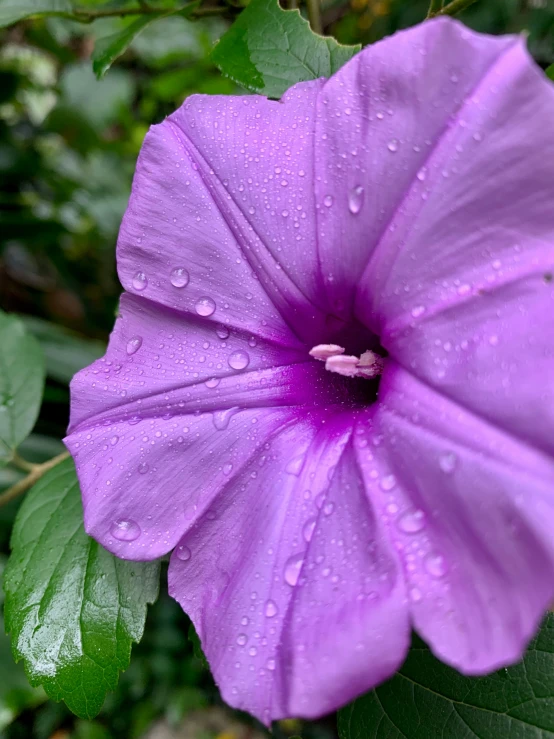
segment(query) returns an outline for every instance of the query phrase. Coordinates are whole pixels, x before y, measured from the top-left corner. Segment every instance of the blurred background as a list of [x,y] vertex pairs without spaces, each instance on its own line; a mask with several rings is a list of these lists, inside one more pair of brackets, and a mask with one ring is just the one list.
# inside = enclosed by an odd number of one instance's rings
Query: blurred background
[[[101,355],[113,322],[120,289],[115,270],[115,245],[119,223],[127,203],[136,158],[148,126],[160,121],[192,93],[242,94],[210,61],[210,50],[241,7],[231,0],[227,17],[191,22],[177,16],[151,24],[100,82],[94,78],[89,57],[96,38],[118,30],[124,21],[109,18],[84,25],[56,18],[26,21],[0,32],[0,309],[20,314],[41,343],[46,357],[48,377],[44,404],[34,434],[21,446],[21,454],[38,463],[59,453],[68,417],[69,400],[68,383],[75,372]],[[224,707],[203,660],[188,637],[189,623],[179,607],[167,597],[163,581],[159,602],[149,612],[145,638],[134,648],[130,669],[122,675],[117,691],[109,696],[98,719],[87,722],[74,718],[64,706],[46,700],[43,691],[29,687],[21,667],[14,664],[0,618],[0,739],[134,739],[260,739],[270,734],[245,716]],[[401,28],[420,22],[426,16],[427,0],[322,0],[324,28],[344,43],[370,43]],[[479,0],[462,15],[467,25],[493,34],[526,31],[531,52],[543,69],[554,62],[554,0]],[[305,739],[335,739],[335,717],[319,722],[281,722],[272,732],[277,739],[298,735]],[[18,501],[0,509],[0,577],[8,552],[9,536]],[[18,472],[0,468],[0,491],[17,480]],[[80,7],[106,5],[106,1],[82,0]],[[115,0],[108,5],[115,8],[128,3]]]

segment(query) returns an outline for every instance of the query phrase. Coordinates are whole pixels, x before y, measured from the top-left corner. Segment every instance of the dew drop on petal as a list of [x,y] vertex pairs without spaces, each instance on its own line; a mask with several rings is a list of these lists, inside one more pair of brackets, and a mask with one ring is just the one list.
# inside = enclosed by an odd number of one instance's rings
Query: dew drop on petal
[[220,383],[220,379],[218,378],[211,378],[207,380],[204,383],[207,388],[212,389],[216,388]]
[[215,302],[209,297],[202,297],[196,302],[195,309],[197,314],[203,317],[207,317],[211,316],[215,312],[216,306]]
[[411,311],[411,315],[415,318],[416,318],[422,315],[425,311],[425,307],[420,305],[414,307]]
[[229,476],[233,468],[233,464],[231,463],[226,463],[225,465],[224,463],[222,470],[224,475]]
[[304,558],[302,554],[292,556],[288,559],[285,566],[284,575],[285,582],[292,587],[293,587],[297,584],[303,564]]
[[231,418],[238,412],[239,408],[237,407],[232,407],[222,411],[218,411],[213,413],[213,424],[216,430],[225,430],[229,425]]
[[448,474],[453,472],[456,466],[457,462],[457,456],[452,452],[446,452],[441,454],[439,458],[439,463],[440,469],[444,472]]
[[216,328],[216,333],[218,337],[219,338],[223,340],[227,339],[230,335],[230,331],[227,326],[221,325]]
[[421,531],[425,526],[425,514],[420,510],[408,510],[402,515],[398,521],[398,528],[405,533],[416,533]]
[[190,560],[191,556],[191,551],[188,547],[184,545],[179,545],[175,551],[176,557],[180,560],[184,562]]
[[232,353],[228,358],[228,363],[231,368],[237,370],[242,370],[246,368],[249,364],[250,358],[247,352],[240,350]]
[[425,167],[423,167],[418,171],[416,176],[419,181],[423,182],[426,178],[427,171]]
[[324,205],[328,208],[330,208],[333,204],[334,200],[332,195],[326,195],[323,200]]
[[141,532],[140,526],[135,522],[131,520],[118,520],[112,524],[110,531],[111,535],[116,539],[120,541],[132,542],[140,536]]
[[178,267],[173,269],[170,275],[170,281],[173,286],[177,288],[183,288],[187,286],[189,282],[190,277],[188,271],[182,267]]
[[278,608],[276,604],[273,600],[270,599],[266,601],[265,606],[264,613],[267,618],[272,618],[276,616],[278,612]]
[[432,577],[439,578],[443,577],[448,572],[448,567],[445,559],[442,555],[434,554],[429,554],[425,560],[425,569]]
[[412,587],[409,591],[409,596],[411,601],[415,603],[419,602],[422,598],[422,594],[418,587]]
[[126,351],[128,355],[132,355],[136,353],[140,348],[143,342],[143,338],[139,336],[135,336],[129,340],[126,347]]
[[248,639],[247,635],[243,634],[239,634],[236,641],[239,646],[243,646],[247,644]]
[[136,272],[132,279],[132,286],[135,290],[140,291],[144,291],[148,284],[148,280],[144,272],[138,271],[140,272]]
[[385,491],[390,491],[395,487],[396,483],[396,478],[391,474],[383,477],[380,484],[381,489]]
[[304,464],[304,455],[300,455],[291,459],[287,464],[285,469],[287,473],[295,476],[299,476]]
[[393,139],[388,142],[387,147],[389,151],[393,153],[397,152],[399,147],[399,143],[397,139]]
[[359,213],[363,205],[364,197],[364,188],[361,186],[357,186],[350,190],[348,197],[348,207],[350,212],[354,215]]
[[315,517],[307,520],[303,528],[303,537],[306,542],[310,542],[313,536],[316,526],[317,520]]
[[139,464],[138,469],[139,474],[146,474],[149,470],[149,466],[146,462]]
[[276,668],[276,664],[275,659],[271,658],[269,658],[266,662],[266,668],[270,671],[274,671]]

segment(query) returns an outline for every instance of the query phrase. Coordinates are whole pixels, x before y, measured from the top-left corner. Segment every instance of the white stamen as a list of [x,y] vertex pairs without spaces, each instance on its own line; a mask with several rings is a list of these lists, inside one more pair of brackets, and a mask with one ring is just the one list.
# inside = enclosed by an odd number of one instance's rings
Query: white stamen
[[321,361],[326,361],[330,357],[343,354],[346,350],[338,345],[332,344],[320,344],[311,349],[309,353],[312,357]]
[[339,345],[329,344],[322,344],[316,346],[310,350],[309,354],[314,358],[321,361],[325,361],[325,368],[329,371],[348,377],[358,377],[369,379],[380,375],[383,370],[383,358],[369,350],[365,351],[359,358],[353,355],[344,355],[345,349]]

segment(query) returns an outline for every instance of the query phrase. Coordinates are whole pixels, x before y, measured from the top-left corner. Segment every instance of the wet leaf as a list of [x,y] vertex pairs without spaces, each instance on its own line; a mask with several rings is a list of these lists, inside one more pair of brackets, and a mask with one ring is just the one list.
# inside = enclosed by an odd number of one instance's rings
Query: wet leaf
[[549,615],[537,637],[530,646],[522,662],[507,669],[503,669],[483,678],[473,678],[464,676],[437,660],[419,639],[415,639],[405,664],[393,678],[340,711],[338,719],[339,735],[341,739],[425,739],[433,737],[444,739],[497,739],[502,736],[516,739],[535,739],[553,735],[554,729],[554,615]]
[[228,32],[224,34],[212,53],[212,59],[224,74],[248,89],[278,99],[289,87],[298,82],[331,76],[360,50],[360,46],[343,46],[332,38],[319,36],[312,32],[307,21],[303,19],[298,10],[286,11],[281,8],[276,0],[253,0],[240,15]]
[[144,28],[160,18],[160,16],[150,16],[146,15],[140,17],[136,20],[124,28],[108,36],[100,38],[96,42],[92,57],[93,70],[99,80],[102,78],[116,59],[123,54],[132,42]]
[[29,492],[18,513],[12,536],[12,553],[5,572],[6,605],[5,610],[6,629],[10,632],[15,658],[24,660],[27,675],[32,685],[42,685],[51,699],[64,700],[72,711],[82,718],[91,718],[99,712],[107,692],[115,688],[120,670],[128,668],[132,643],[141,640],[148,605],[156,599],[158,590],[159,562],[139,563],[120,560],[107,552],[84,532],[79,487],[73,462],[69,459],[52,469]]
[[44,384],[44,363],[40,347],[35,338],[29,334],[22,323],[14,317],[0,311],[0,463],[9,459],[16,448],[30,433],[36,421],[41,403]]

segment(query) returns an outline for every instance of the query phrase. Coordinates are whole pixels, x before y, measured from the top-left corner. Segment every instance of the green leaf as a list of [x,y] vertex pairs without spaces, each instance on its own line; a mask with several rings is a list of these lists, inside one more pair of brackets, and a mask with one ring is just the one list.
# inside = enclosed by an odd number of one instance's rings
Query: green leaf
[[503,736],[512,739],[537,739],[553,735],[554,729],[554,615],[549,614],[521,663],[482,678],[465,677],[436,659],[422,642],[416,637],[404,666],[393,678],[340,711],[338,717],[340,739],[429,739],[434,736],[443,739],[498,739]]
[[70,16],[74,9],[72,3],[67,0],[9,0],[0,3],[0,27],[5,27],[24,19],[34,15],[59,16]]
[[206,657],[203,651],[201,643],[193,624],[191,623],[189,627],[188,636],[190,642],[192,646],[194,656],[198,659],[204,668],[209,669],[209,665]]
[[108,36],[100,38],[96,42],[92,57],[93,70],[99,80],[102,78],[116,59],[123,54],[131,43],[146,26],[164,16],[140,16],[140,17],[123,29],[116,32]]
[[44,362],[39,344],[26,330],[22,323],[15,318],[0,311],[0,463],[9,459],[16,448],[30,433],[36,421],[41,403],[44,384]]
[[[32,688],[26,678],[22,666],[15,663],[10,652],[9,638],[5,635],[1,610],[0,611],[0,731],[12,722],[22,710],[36,706],[47,699],[42,689]],[[3,600],[3,595],[1,585],[3,571],[5,564],[5,558],[0,554],[0,608]]]
[[552,64],[545,70],[548,78],[554,81],[554,64]]
[[104,342],[89,339],[53,323],[35,317],[21,316],[21,319],[27,328],[39,342],[45,359],[47,375],[61,383],[69,383],[75,374],[80,370],[89,365],[104,354],[106,348]]
[[298,82],[331,76],[360,50],[360,46],[342,46],[332,38],[319,36],[312,32],[307,21],[302,18],[298,10],[284,11],[275,0],[253,0],[223,36],[212,52],[212,59],[223,73],[246,88],[273,98],[278,98],[292,85]]
[[73,462],[68,458],[48,472],[28,493],[18,513],[12,536],[12,553],[5,572],[5,610],[6,628],[11,634],[13,652],[16,659],[24,659],[27,675],[32,685],[42,684],[47,694],[55,700],[64,700],[70,709],[82,718],[92,718],[99,712],[107,692],[115,688],[120,670],[128,668],[132,643],[140,640],[143,634],[147,604],[157,599],[159,572],[159,562],[142,563],[119,560],[86,535],[83,528],[80,492]]

